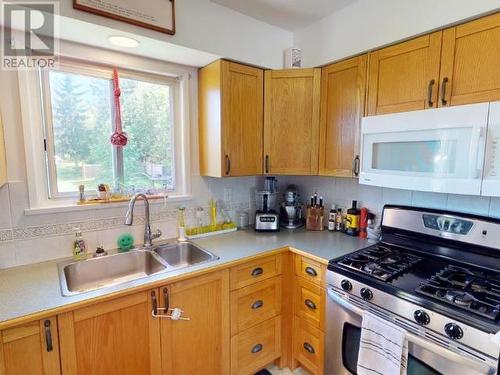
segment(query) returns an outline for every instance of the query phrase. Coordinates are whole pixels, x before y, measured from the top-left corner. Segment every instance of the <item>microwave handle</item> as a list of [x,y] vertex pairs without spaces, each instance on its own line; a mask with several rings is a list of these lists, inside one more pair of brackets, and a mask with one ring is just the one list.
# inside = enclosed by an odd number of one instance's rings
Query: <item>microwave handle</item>
[[[451,351],[428,340],[424,339],[409,332],[406,332],[406,339],[410,342],[429,351],[437,354],[453,362],[475,369],[481,373],[492,375],[497,371],[487,364],[460,354]],[[327,290],[328,297],[335,303],[355,314],[362,317],[363,313],[363,310],[356,306],[350,303],[331,288],[330,286]]]
[[471,145],[469,157],[470,162],[469,178],[475,179],[480,178],[481,171],[481,165],[484,159],[484,130],[482,127],[473,128],[473,130],[471,141]]

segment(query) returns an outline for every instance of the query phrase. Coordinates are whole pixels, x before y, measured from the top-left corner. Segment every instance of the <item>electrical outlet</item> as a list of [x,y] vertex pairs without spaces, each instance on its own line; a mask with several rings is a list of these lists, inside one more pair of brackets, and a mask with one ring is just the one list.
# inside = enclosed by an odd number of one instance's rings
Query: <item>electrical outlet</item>
[[230,188],[224,188],[224,202],[231,202],[232,200],[232,189]]

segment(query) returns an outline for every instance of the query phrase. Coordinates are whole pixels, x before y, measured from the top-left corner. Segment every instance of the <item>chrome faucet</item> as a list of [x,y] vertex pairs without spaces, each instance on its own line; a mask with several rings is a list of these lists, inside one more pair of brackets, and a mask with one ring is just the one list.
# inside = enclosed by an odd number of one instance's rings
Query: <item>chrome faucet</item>
[[145,210],[145,220],[144,243],[144,248],[149,249],[152,247],[152,240],[160,237],[162,233],[159,229],[152,233],[150,226],[150,215],[149,202],[146,195],[142,193],[137,193],[129,200],[129,206],[127,212],[125,216],[125,220],[124,224],[129,226],[133,224],[133,213],[135,205],[136,200],[140,197],[144,200]]

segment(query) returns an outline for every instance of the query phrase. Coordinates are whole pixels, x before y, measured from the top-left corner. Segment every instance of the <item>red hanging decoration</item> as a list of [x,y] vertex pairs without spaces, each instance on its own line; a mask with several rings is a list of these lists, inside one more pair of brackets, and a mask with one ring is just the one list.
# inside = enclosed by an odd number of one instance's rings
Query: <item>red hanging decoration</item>
[[110,143],[118,147],[126,147],[128,140],[127,135],[122,129],[121,113],[120,100],[121,91],[119,85],[119,79],[116,67],[113,71],[113,77],[114,99],[114,103],[115,125],[115,130],[110,139]]

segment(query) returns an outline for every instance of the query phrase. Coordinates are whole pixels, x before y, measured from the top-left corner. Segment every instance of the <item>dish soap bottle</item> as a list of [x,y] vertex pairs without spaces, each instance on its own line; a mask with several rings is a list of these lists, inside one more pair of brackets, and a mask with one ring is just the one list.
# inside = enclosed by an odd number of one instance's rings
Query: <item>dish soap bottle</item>
[[81,230],[78,228],[74,228],[75,232],[75,238],[73,244],[73,256],[74,260],[81,260],[86,258],[87,254],[87,247],[84,239],[83,239]]

